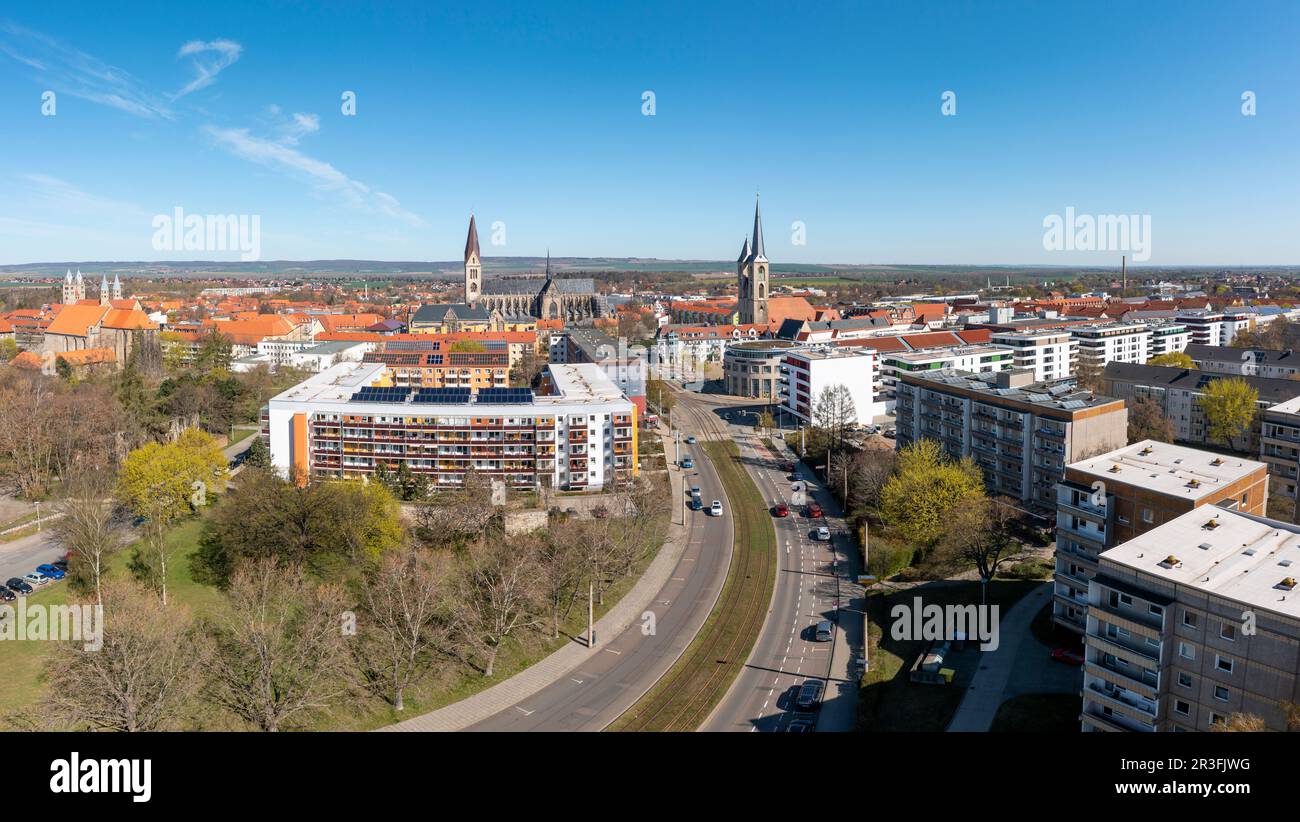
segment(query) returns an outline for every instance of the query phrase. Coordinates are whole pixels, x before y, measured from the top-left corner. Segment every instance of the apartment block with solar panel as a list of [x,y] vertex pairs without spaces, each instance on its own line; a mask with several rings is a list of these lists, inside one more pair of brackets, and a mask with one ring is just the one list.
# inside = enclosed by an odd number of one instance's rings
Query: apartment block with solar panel
[[272,398],[263,412],[263,435],[269,443],[274,467],[284,475],[300,479],[362,479],[374,474],[381,464],[392,473],[404,463],[412,473],[428,477],[433,488],[459,487],[470,470],[523,490],[548,487],[566,490],[596,489],[619,485],[637,476],[637,406],[595,364],[550,364],[538,389],[471,385],[429,386],[394,378],[400,363],[364,362],[337,365]]

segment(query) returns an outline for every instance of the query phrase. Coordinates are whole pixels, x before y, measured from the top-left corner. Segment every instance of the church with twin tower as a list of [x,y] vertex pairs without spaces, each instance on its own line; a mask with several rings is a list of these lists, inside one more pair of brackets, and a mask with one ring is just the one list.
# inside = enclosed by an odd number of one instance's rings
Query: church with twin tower
[[769,262],[765,255],[759,202],[756,196],[752,241],[748,236],[744,241],[737,263],[738,291],[738,311],[740,324],[766,324],[770,323],[769,310]]

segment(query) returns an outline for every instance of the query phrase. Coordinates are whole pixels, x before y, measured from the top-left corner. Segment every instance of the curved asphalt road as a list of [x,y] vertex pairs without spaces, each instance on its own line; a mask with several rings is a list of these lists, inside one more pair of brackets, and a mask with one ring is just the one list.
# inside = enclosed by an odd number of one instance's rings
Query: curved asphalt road
[[[708,731],[786,731],[794,720],[801,721],[820,730],[846,730],[850,728],[828,728],[815,712],[802,712],[792,703],[800,685],[808,679],[820,679],[829,690],[832,642],[814,642],[812,635],[818,621],[836,618],[841,595],[835,568],[835,547],[848,545],[842,519],[825,517],[813,520],[806,517],[804,504],[797,504],[792,482],[783,468],[784,457],[771,453],[752,430],[752,418],[740,418],[727,409],[728,401],[719,410],[730,419],[731,436],[738,444],[750,475],[770,508],[780,501],[790,506],[789,518],[774,518],[779,568],[770,609],[751,656],[728,692],[701,729]],[[809,501],[818,501],[828,515],[838,509],[805,465],[796,462],[799,480]],[[829,527],[833,542],[817,541],[813,535],[819,526]],[[702,405],[711,401],[703,396],[691,400]]]
[[[705,507],[714,499],[723,500],[724,516],[712,517],[704,511],[686,511],[690,539],[675,570],[655,599],[655,636],[644,636],[637,622],[615,638],[596,637],[599,653],[555,683],[512,706],[466,729],[473,731],[599,731],[619,717],[663,676],[694,638],[713,607],[725,579],[730,560],[733,537],[731,508],[714,468],[702,447],[685,446],[685,434],[694,434],[703,441],[706,431],[692,430],[688,419],[683,427],[682,453],[694,456],[695,468],[685,472],[683,494],[693,485],[700,486]],[[673,519],[682,516],[682,500],[677,498]],[[674,443],[665,442],[666,458],[673,459]]]

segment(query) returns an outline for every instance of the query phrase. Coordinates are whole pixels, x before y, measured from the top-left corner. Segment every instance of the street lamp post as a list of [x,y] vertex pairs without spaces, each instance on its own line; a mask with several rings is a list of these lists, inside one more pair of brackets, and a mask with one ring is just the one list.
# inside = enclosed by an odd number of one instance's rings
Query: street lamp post
[[40,514],[40,501],[35,501],[36,513],[36,521],[38,529],[38,533],[40,533],[42,529],[41,519]]

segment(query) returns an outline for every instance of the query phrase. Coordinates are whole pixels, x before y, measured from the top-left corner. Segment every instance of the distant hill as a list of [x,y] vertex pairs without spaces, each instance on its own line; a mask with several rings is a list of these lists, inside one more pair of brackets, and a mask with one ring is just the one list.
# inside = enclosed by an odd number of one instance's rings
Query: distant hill
[[[343,259],[302,261],[276,260],[251,262],[185,261],[152,262],[132,261],[50,262],[0,266],[0,279],[61,278],[68,269],[80,269],[88,279],[115,273],[146,277],[282,279],[383,278],[455,279],[461,277],[462,261],[384,261]],[[1021,280],[1049,277],[1054,279],[1083,274],[1118,274],[1117,267],[1083,267],[1079,266],[824,264],[773,263],[772,272],[775,279],[820,277],[875,280],[885,278],[972,277]],[[609,258],[563,257],[551,259],[552,268],[560,275],[579,273],[594,274],[676,273],[701,276],[734,274],[735,262],[703,260],[669,260],[650,258]],[[1275,274],[1300,273],[1299,266],[1172,266],[1166,267],[1130,266],[1130,276],[1161,277],[1222,271],[1255,272]],[[488,257],[483,260],[486,275],[540,275],[547,261],[542,257]]]

